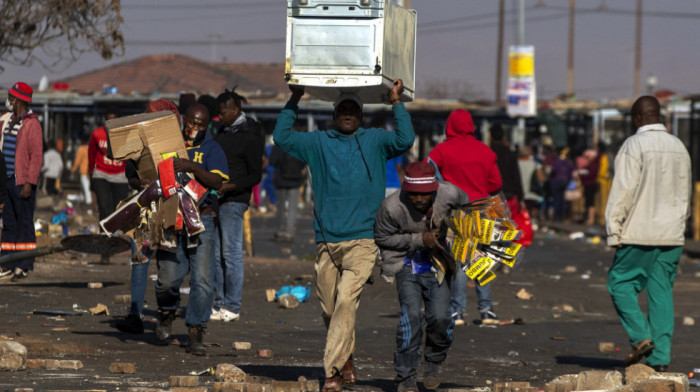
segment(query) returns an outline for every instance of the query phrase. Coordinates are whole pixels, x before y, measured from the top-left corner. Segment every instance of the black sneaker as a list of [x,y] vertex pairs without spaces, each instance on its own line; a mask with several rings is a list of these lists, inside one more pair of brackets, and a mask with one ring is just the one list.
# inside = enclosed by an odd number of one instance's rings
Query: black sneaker
[[28,272],[17,268],[16,270],[15,268],[14,274],[11,280],[11,282],[16,282],[22,279],[24,279],[28,277]]
[[166,340],[171,336],[172,323],[176,316],[175,311],[163,311],[159,310],[159,319],[156,326],[155,330],[156,338],[161,342]]
[[412,376],[405,379],[398,383],[397,388],[397,392],[419,392],[414,376],[413,378]]
[[188,337],[188,343],[186,347],[186,352],[195,355],[202,356],[206,355],[206,349],[203,343],[204,326],[200,325],[194,325],[189,328]]
[[122,332],[136,334],[140,334],[144,332],[144,326],[142,317],[139,315],[134,313],[130,313],[130,314],[116,322],[116,328]]
[[437,363],[429,362],[427,364],[427,368],[424,374],[424,379],[423,384],[426,389],[434,390],[439,387],[441,382],[439,373],[441,369],[441,364]]

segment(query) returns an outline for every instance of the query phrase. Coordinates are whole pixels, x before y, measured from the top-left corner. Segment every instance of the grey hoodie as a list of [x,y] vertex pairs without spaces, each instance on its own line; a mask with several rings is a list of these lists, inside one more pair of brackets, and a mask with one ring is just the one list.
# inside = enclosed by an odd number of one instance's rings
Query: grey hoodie
[[393,282],[395,274],[401,270],[406,256],[424,247],[422,239],[422,233],[428,230],[429,226],[439,227],[440,223],[447,215],[451,209],[469,202],[468,195],[452,184],[447,182],[439,182],[439,187],[435,194],[431,220],[429,222],[426,216],[414,208],[404,191],[396,192],[384,199],[378,211],[375,223],[375,241],[381,251],[383,261],[381,266],[382,276],[387,282]]

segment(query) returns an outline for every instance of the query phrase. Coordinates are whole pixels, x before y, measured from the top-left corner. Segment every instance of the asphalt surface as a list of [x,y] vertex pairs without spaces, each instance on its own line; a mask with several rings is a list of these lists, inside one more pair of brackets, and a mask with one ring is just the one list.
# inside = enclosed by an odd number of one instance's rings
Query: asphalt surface
[[[83,361],[83,368],[75,370],[30,369],[0,373],[0,391],[26,386],[35,390],[96,390],[123,391],[131,387],[167,388],[169,376],[203,370],[221,363],[231,363],[264,380],[292,381],[300,376],[319,380],[323,377],[322,360],[325,336],[320,307],[315,295],[295,309],[284,309],[266,299],[265,290],[290,285],[314,285],[314,250],[310,208],[303,210],[294,244],[276,243],[272,237],[277,224],[271,214],[254,216],[253,223],[255,257],[245,257],[245,281],[241,319],[232,323],[210,322],[204,341],[211,345],[205,358],[185,354],[186,330],[182,317],[175,321],[173,331],[176,344],[159,345],[152,332],[156,315],[153,280],[149,281],[146,305],[146,333],[140,335],[124,334],[113,328],[117,317],[127,314],[128,304],[114,302],[115,296],[129,293],[129,271],[127,254],[113,256],[109,265],[96,264],[99,257],[66,251],[39,259],[29,278],[15,283],[0,279],[0,339],[11,339],[26,345],[31,359],[67,359]],[[508,274],[499,273],[494,283],[493,294],[499,319],[521,318],[525,324],[489,327],[472,324],[455,327],[453,345],[443,368],[441,388],[465,388],[487,386],[499,381],[528,381],[539,388],[558,375],[596,369],[623,370],[629,343],[616,315],[606,289],[606,272],[614,254],[602,244],[571,240],[564,234],[538,232],[525,260]],[[365,287],[358,312],[355,360],[359,380],[353,391],[394,391],[392,360],[399,309],[395,286],[383,282],[376,269],[374,284]],[[670,371],[685,373],[700,366],[698,326],[683,325],[683,316],[700,321],[699,293],[700,265],[698,260],[683,257],[675,288],[676,325]],[[86,310],[100,303],[108,306],[111,315],[81,315],[58,317],[33,314],[34,310]],[[111,374],[108,367],[114,362],[132,362],[136,367],[135,374]],[[467,321],[477,318],[474,287],[469,287]],[[599,342],[611,342],[620,350],[604,354],[598,350]],[[238,352],[231,347],[234,342],[251,342],[252,350]],[[522,289],[533,295],[531,300],[518,299],[515,294]],[[275,354],[270,359],[258,356],[260,349],[270,349]],[[207,386],[214,382],[213,376],[201,376],[200,385]],[[102,282],[102,289],[88,289],[88,282]],[[156,274],[156,263],[151,263],[150,274]],[[188,296],[183,294],[183,306]]]

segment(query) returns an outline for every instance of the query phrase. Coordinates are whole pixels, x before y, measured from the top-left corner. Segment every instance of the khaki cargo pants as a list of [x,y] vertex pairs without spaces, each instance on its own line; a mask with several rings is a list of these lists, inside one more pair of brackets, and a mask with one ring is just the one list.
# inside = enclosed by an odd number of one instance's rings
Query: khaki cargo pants
[[321,304],[325,324],[328,329],[324,360],[325,375],[327,379],[340,371],[355,348],[355,320],[361,292],[371,273],[378,250],[373,239],[359,239],[333,243],[317,243],[317,258],[315,266],[317,277],[317,294]]

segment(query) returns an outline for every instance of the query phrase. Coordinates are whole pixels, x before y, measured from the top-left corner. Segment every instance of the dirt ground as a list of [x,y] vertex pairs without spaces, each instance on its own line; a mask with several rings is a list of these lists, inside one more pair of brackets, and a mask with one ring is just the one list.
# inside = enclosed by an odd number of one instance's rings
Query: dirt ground
[[[146,304],[147,332],[141,335],[124,334],[113,328],[117,317],[127,314],[128,304],[114,302],[115,296],[129,293],[128,254],[114,255],[108,265],[97,264],[99,257],[67,252],[39,258],[29,278],[16,283],[0,280],[0,338],[18,341],[27,347],[30,359],[79,359],[85,367],[78,370],[31,369],[0,373],[0,391],[16,388],[123,391],[131,387],[167,388],[169,376],[203,370],[221,363],[230,363],[259,378],[292,381],[303,375],[309,379],[321,379],[325,332],[316,295],[295,309],[283,309],[266,301],[265,290],[288,285],[314,285],[312,215],[307,207],[303,212],[294,244],[280,244],[272,240],[276,222],[271,213],[253,217],[255,257],[245,257],[245,281],[241,319],[232,323],[210,322],[204,341],[210,344],[207,357],[190,356],[177,344],[160,345],[153,335],[156,313],[153,280],[149,281]],[[558,375],[596,369],[624,370],[623,358],[630,348],[626,335],[617,318],[606,289],[606,271],[614,254],[604,247],[540,232],[527,252],[527,260],[507,274],[500,274],[494,282],[493,294],[499,319],[522,318],[525,324],[490,327],[471,324],[454,328],[454,343],[444,366],[442,388],[484,387],[498,381],[528,381],[539,387]],[[374,283],[365,287],[358,312],[355,360],[358,371],[358,383],[351,391],[394,391],[392,360],[399,309],[395,287],[382,281],[377,268]],[[673,341],[671,372],[687,372],[700,366],[698,326],[683,325],[683,316],[700,321],[699,294],[700,265],[697,260],[683,258],[675,289],[676,326]],[[35,310],[86,310],[100,303],[108,306],[111,315],[81,315],[58,317],[33,314]],[[137,368],[132,375],[111,374],[108,367],[114,362],[132,362]],[[187,340],[184,319],[178,317],[173,328],[175,340],[184,344]],[[468,321],[478,317],[475,307],[475,290],[469,287]],[[612,342],[619,351],[600,353],[598,342]],[[253,350],[237,351],[231,347],[234,342],[250,342]],[[515,298],[521,288],[534,295],[529,301]],[[258,357],[259,349],[273,350],[273,358]],[[213,376],[202,376],[200,386],[214,383]],[[102,282],[102,289],[88,289],[88,282]],[[156,263],[151,263],[150,275],[156,275]],[[183,306],[188,296],[183,293]]]

